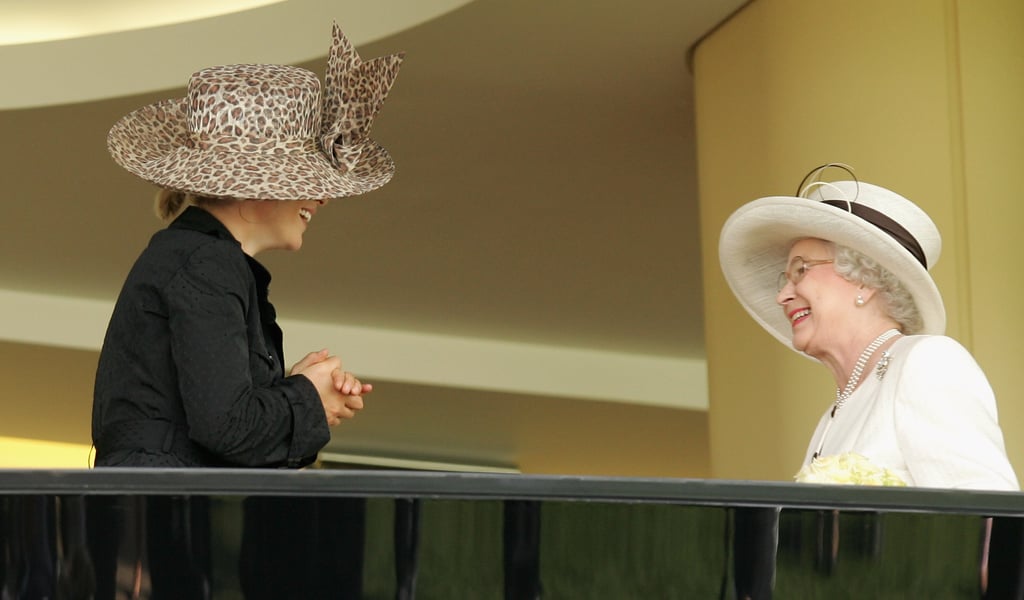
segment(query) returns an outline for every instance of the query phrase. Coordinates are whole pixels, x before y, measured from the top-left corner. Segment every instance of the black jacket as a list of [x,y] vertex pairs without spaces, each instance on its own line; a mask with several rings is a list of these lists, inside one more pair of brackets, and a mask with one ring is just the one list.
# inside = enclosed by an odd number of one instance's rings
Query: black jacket
[[155,234],[129,274],[113,311],[99,360],[94,392],[92,432],[97,466],[213,466],[298,467],[313,461],[330,436],[322,403],[313,384],[304,376],[284,377],[281,335],[274,310],[267,297],[270,275],[263,266],[243,252],[240,245],[214,216],[200,208],[190,207],[166,229]]

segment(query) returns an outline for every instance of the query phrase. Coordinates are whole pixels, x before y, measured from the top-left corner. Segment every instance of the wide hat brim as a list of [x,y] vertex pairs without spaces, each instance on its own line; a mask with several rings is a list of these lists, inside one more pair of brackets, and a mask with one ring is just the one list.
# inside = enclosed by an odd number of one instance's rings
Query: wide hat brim
[[897,277],[913,297],[923,322],[922,330],[915,333],[944,335],[946,324],[945,308],[938,289],[928,271],[911,253],[888,234],[860,217],[840,208],[803,197],[775,196],[758,199],[743,206],[731,215],[722,229],[719,244],[719,257],[722,270],[729,286],[740,303],[757,322],[782,343],[792,349],[792,327],[782,308],[776,301],[776,287],[779,274],[785,270],[790,247],[795,241],[806,238],[818,238],[854,249],[872,258]]
[[383,147],[368,139],[360,145],[358,158],[350,168],[338,169],[311,143],[309,149],[285,153],[251,152],[233,152],[198,149],[191,142],[185,98],[160,101],[134,111],[120,119],[107,134],[108,149],[115,161],[128,171],[159,186],[181,192],[218,198],[278,200],[309,200],[337,198],[362,194],[381,187],[391,179],[395,171],[394,161]]

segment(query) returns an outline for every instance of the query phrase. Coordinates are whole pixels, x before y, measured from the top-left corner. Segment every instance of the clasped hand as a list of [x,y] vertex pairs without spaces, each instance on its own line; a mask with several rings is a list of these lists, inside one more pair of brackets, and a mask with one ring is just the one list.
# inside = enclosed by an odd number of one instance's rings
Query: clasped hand
[[344,370],[340,358],[330,355],[327,349],[308,354],[291,369],[291,375],[303,375],[313,383],[321,399],[328,425],[334,427],[344,420],[353,418],[357,412],[363,408],[363,400],[362,396],[372,391],[372,385],[363,383],[351,373]]

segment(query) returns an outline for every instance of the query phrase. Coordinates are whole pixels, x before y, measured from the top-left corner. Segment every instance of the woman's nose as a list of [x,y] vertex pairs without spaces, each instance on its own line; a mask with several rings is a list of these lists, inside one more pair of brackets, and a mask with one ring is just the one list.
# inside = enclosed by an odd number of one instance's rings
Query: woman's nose
[[779,290],[776,297],[776,301],[780,306],[784,306],[794,298],[794,289],[795,287],[793,283],[787,279],[784,286]]

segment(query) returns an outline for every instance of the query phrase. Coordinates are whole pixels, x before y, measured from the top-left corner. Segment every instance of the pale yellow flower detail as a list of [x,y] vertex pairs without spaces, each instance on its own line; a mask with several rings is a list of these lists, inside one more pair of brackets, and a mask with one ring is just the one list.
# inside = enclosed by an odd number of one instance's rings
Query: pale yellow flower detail
[[795,481],[803,483],[891,486],[904,486],[908,485],[901,478],[888,469],[874,464],[865,456],[854,453],[825,456],[816,458],[809,464],[804,466],[795,476]]

